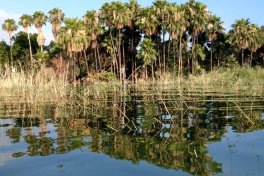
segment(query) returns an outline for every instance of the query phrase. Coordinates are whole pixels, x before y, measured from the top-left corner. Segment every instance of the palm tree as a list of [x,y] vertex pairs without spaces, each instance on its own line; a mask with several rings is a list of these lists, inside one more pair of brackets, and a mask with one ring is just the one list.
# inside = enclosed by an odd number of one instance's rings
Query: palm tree
[[[150,38],[154,35],[157,34],[158,28],[158,21],[157,16],[156,16],[154,11],[153,8],[152,8],[143,7],[139,9],[138,19],[136,22],[136,24],[144,35],[146,36],[144,37]],[[160,74],[161,76],[161,71],[162,71],[160,55],[159,54],[158,61],[158,62]]]
[[125,25],[126,25],[129,23],[129,19],[126,13],[128,10],[126,4],[118,1],[116,2],[106,3],[102,6],[100,15],[101,19],[101,20],[109,29],[112,36],[112,31],[113,29],[117,29],[118,33],[118,40],[117,53],[119,72],[119,76],[120,80],[122,80],[125,68],[125,61],[126,63],[124,56],[123,57],[123,63],[122,60],[122,55],[121,48],[122,38],[121,29],[123,29]]
[[[83,17],[83,21],[86,27],[86,32],[91,38],[91,44],[89,45],[93,50],[94,48],[95,64],[95,70],[97,70],[99,64],[99,68],[101,71],[101,64],[99,51],[98,46],[98,40],[97,42],[98,35],[100,35],[101,34],[103,30],[100,24],[99,17],[100,11],[87,11],[85,15]],[[88,64],[87,66],[87,71],[88,69]],[[85,54],[86,56],[86,53]]]
[[233,24],[232,25],[232,30],[228,33],[230,34],[229,41],[232,44],[236,45],[239,49],[241,52],[241,64],[243,67],[244,63],[244,49],[248,48],[249,44],[249,40],[248,29],[250,25],[250,23],[249,19],[240,19],[242,20],[238,20]]
[[176,58],[174,46],[175,41],[178,41],[179,43],[178,55],[179,59],[178,67],[178,74],[181,75],[183,66],[182,68],[183,63],[182,58],[182,37],[187,27],[187,22],[184,16],[184,7],[182,4],[181,6],[171,5],[168,10],[169,15],[168,22],[168,30],[172,39],[173,43],[174,59],[174,72],[176,72]]
[[165,0],[156,0],[153,4],[152,8],[154,13],[155,14],[158,21],[158,32],[162,37],[162,51],[163,69],[164,74],[166,71],[166,54],[165,49],[166,51],[165,40],[165,36],[167,32],[168,28],[167,29],[168,13],[168,8],[173,5],[171,4],[170,4]]
[[20,25],[24,28],[24,29],[28,36],[29,48],[30,53],[31,67],[33,66],[33,61],[32,50],[30,38],[29,29],[32,24],[33,24],[33,19],[30,15],[24,14],[20,17],[19,24]]
[[143,32],[145,36],[150,37],[155,34],[157,33],[158,27],[158,20],[156,16],[154,10],[153,12],[153,8],[146,8],[142,7],[144,8],[140,8],[138,19],[136,22],[136,23],[139,27],[142,32]]
[[76,77],[75,70],[75,65],[76,61],[78,61],[78,65],[80,69],[80,58],[76,56],[87,48],[90,42],[90,37],[86,35],[85,28],[83,21],[80,20],[76,18],[68,18],[64,20],[65,26],[62,27],[59,33],[58,38],[58,43],[62,45],[63,49],[66,50],[67,54],[71,59],[72,57],[73,75],[73,79],[74,81]]
[[152,74],[152,78],[154,82],[154,69],[153,62],[156,60],[157,56],[157,52],[155,48],[155,45],[152,40],[148,38],[144,38],[143,41],[140,42],[139,46],[140,48],[137,54],[137,58],[139,58],[143,59],[144,63],[143,67],[144,69],[144,77],[147,81],[148,77],[147,65],[151,65]]
[[217,39],[217,35],[220,33],[222,33],[225,29],[223,25],[223,23],[220,18],[214,15],[213,15],[209,17],[208,22],[207,29],[208,39],[211,45],[210,48],[210,67],[212,71],[213,65],[213,53],[212,55],[213,51],[213,42]]
[[185,10],[186,14],[185,15],[189,23],[188,28],[190,35],[191,33],[192,43],[192,74],[195,74],[196,72],[196,68],[197,64],[196,57],[197,54],[196,45],[198,42],[198,38],[199,34],[205,30],[207,19],[209,18],[210,14],[210,13],[208,10],[207,6],[200,2],[196,2],[195,0],[188,0],[190,1],[185,4]]
[[137,36],[135,35],[137,31],[136,20],[137,22],[140,6],[137,1],[138,0],[130,0],[129,3],[126,4],[127,12],[126,11],[127,21],[127,26],[129,27],[130,33],[129,50],[131,54],[131,71],[132,81],[134,82],[135,80],[136,61],[136,46]]
[[255,52],[263,45],[263,41],[262,40],[260,28],[255,24],[250,24],[248,30],[248,34],[249,44],[248,48],[250,52],[250,64],[252,67],[253,57],[253,52]]
[[51,10],[48,13],[48,19],[52,26],[52,31],[54,38],[54,42],[57,43],[58,41],[58,37],[59,31],[61,27],[61,23],[63,22],[64,18],[64,14],[61,9],[55,8]]
[[43,47],[45,40],[45,38],[43,34],[42,29],[43,25],[45,25],[47,20],[47,17],[43,12],[37,11],[33,14],[33,17],[35,26],[38,30],[38,36],[37,40],[38,44],[41,48],[41,53],[43,53]]
[[4,21],[4,25],[3,23],[2,28],[3,30],[8,32],[8,34],[10,42],[10,53],[11,59],[9,63],[10,64],[13,66],[13,61],[12,46],[12,40],[13,32],[17,30],[18,26],[17,26],[15,21],[12,19],[7,19]]

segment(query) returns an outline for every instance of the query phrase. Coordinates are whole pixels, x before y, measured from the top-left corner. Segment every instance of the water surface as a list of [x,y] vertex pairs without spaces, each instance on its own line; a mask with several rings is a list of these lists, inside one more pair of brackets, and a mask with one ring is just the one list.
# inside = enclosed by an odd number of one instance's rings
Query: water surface
[[55,175],[69,176],[76,175],[111,175],[115,176],[154,175],[238,175],[264,175],[264,139],[264,99],[260,96],[245,96],[243,92],[235,93],[226,93],[186,91],[168,90],[156,93],[150,93],[146,91],[132,91],[122,96],[117,92],[111,92],[101,99],[85,98],[70,102],[63,106],[51,104],[35,104],[12,101],[2,101],[0,107],[0,175],[14,176]]

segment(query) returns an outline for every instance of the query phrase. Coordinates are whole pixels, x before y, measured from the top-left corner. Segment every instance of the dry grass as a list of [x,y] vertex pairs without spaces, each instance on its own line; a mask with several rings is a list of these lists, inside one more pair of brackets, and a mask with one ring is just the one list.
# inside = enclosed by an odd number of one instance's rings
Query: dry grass
[[53,69],[47,68],[42,66],[39,71],[26,72],[22,70],[12,69],[7,68],[7,69],[1,71],[0,88],[0,96],[5,98],[12,97],[13,101],[20,100],[32,102],[56,102],[60,101],[66,97],[70,87],[69,83],[65,79],[64,77],[57,77]]
[[16,101],[33,104],[45,103],[49,103],[62,105],[75,103],[76,99],[86,102],[95,101],[101,99],[106,99],[112,95],[110,94],[121,95],[130,95],[131,87],[134,87],[134,90],[152,93],[166,91],[181,91],[179,92],[190,91],[199,93],[202,92],[207,92],[230,93],[242,91],[249,95],[264,95],[264,69],[258,68],[232,68],[215,70],[209,73],[205,73],[198,76],[189,76],[188,78],[176,77],[170,74],[168,74],[162,78],[154,81],[139,80],[135,86],[129,83],[122,85],[119,81],[113,80],[111,82],[94,80],[92,84],[88,84],[83,86],[79,86],[75,87],[66,80],[66,76],[63,75],[57,76],[53,69],[45,67],[41,67],[38,71],[26,72],[22,70],[6,69],[0,71],[0,101]]

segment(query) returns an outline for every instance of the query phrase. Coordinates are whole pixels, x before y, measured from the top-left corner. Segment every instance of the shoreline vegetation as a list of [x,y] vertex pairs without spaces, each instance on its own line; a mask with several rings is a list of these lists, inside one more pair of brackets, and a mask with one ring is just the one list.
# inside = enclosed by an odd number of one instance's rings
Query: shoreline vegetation
[[2,102],[7,101],[14,101],[14,99],[21,101],[21,103],[38,104],[52,103],[53,104],[65,104],[77,97],[80,99],[87,99],[95,100],[106,99],[109,95],[113,94],[120,96],[129,96],[136,92],[142,92],[155,95],[173,91],[175,94],[184,96],[184,94],[202,94],[210,93],[212,94],[217,93],[250,96],[264,96],[264,69],[260,68],[235,67],[233,68],[222,68],[214,70],[210,72],[195,76],[191,75],[187,77],[179,77],[169,74],[158,79],[152,80],[139,79],[136,83],[129,81],[121,82],[116,78],[107,79],[102,77],[92,78],[88,78],[83,81],[82,85],[69,83],[66,79],[67,75],[63,75],[57,76],[52,68],[41,66],[38,71],[30,71],[26,72],[22,70],[8,69],[0,72],[0,99]]
[[[10,41],[9,45],[4,41],[0,42],[0,92],[1,101],[8,101],[15,97],[20,101],[32,103],[47,103],[62,104],[77,98],[86,101],[107,97],[108,93],[115,92],[123,96],[129,95],[135,91],[147,91],[154,94],[172,89],[179,93],[190,92],[202,93],[207,92],[216,92],[263,96],[264,72],[264,27],[251,23],[249,19],[236,20],[230,31],[226,32],[222,21],[209,10],[206,5],[198,1],[190,0],[184,4],[171,3],[164,0],[155,0],[151,6],[143,7],[135,0],[131,0],[125,3],[118,1],[103,4],[101,9],[88,11],[82,19],[74,18],[66,18],[65,14],[57,7],[46,13],[37,10],[33,15],[24,14],[19,18],[18,23],[12,19],[6,19],[1,28],[8,33]],[[45,45],[45,34],[41,31],[48,21],[51,25],[54,39],[49,45]],[[30,33],[28,29],[34,27],[38,30],[37,34]],[[15,34],[19,25],[25,29]]]

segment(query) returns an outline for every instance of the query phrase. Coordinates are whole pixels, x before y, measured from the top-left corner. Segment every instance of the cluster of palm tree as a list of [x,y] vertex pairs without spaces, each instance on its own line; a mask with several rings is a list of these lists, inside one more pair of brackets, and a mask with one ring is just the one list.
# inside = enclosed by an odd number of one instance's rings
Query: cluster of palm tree
[[[111,71],[121,80],[128,78],[134,80],[140,75],[147,79],[148,77],[148,70],[151,70],[152,78],[164,75],[169,72],[180,75],[184,73],[189,73],[196,74],[198,69],[204,68],[211,71],[216,62],[213,53],[219,50],[220,45],[230,44],[234,50],[228,55],[234,55],[241,52],[241,65],[244,65],[245,56],[244,51],[250,52],[250,59],[249,64],[252,65],[253,61],[253,54],[263,46],[264,27],[259,27],[248,20],[243,19],[235,22],[232,26],[232,30],[225,34],[222,20],[210,12],[205,4],[191,0],[184,4],[179,5],[175,3],[170,3],[165,0],[155,0],[150,7],[141,7],[136,0],[131,0],[126,3],[117,1],[106,3],[97,11],[87,11],[83,19],[73,18],[66,18],[63,12],[57,8],[50,10],[46,16],[43,12],[38,11],[31,15],[24,14],[19,18],[19,23],[28,35],[28,42],[31,47],[30,40],[29,28],[34,24],[38,31],[38,36],[37,40],[41,52],[45,52],[43,48],[45,42],[45,38],[41,28],[49,21],[52,26],[52,30],[55,45],[61,49],[59,55],[71,63],[75,77],[76,71],[90,73],[90,72]],[[12,34],[18,28],[14,20],[8,18],[1,27],[8,32],[11,46]],[[34,60],[30,46],[29,53],[30,52],[31,65],[33,65]],[[13,64],[12,53],[12,47],[10,47],[11,58],[9,62]],[[217,40],[224,37],[224,41]],[[78,69],[74,68],[78,65]]]
[[235,45],[237,46],[237,47],[241,52],[241,58],[242,66],[244,63],[244,50],[247,49],[250,51],[250,60],[249,64],[252,65],[253,55],[253,53],[257,51],[263,44],[263,27],[260,28],[255,24],[250,23],[249,19],[240,19],[242,20],[238,20],[232,25],[232,29],[229,33],[230,37],[230,42]]

